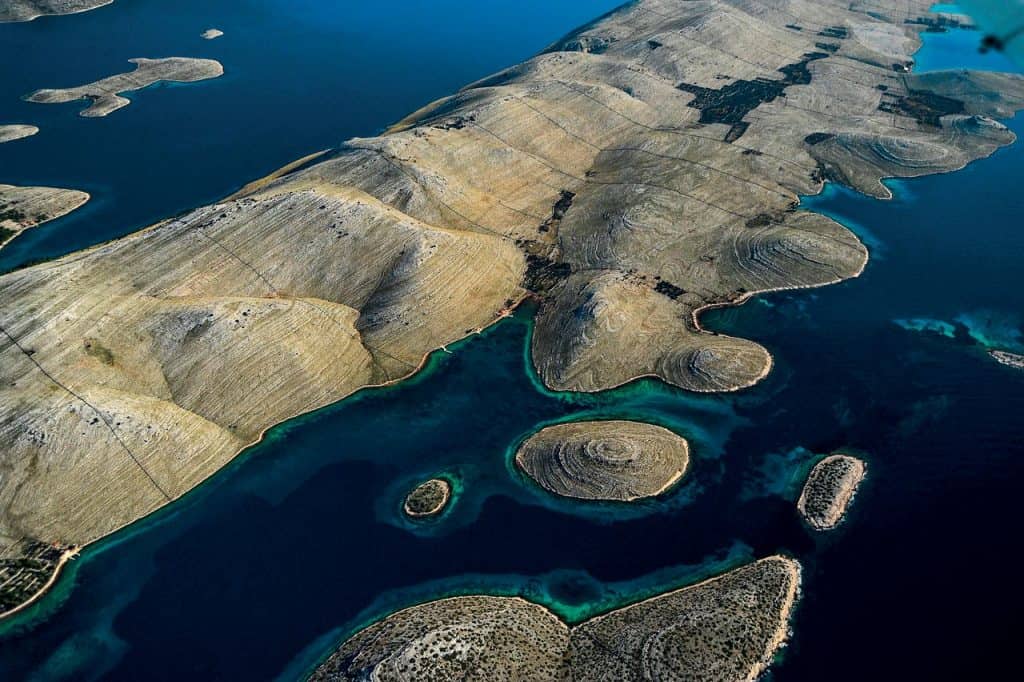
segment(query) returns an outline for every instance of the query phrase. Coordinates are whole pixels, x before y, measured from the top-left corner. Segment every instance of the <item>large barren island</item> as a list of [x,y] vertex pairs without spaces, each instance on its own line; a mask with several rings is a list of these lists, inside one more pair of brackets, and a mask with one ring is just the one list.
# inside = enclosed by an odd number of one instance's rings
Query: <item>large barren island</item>
[[532,435],[521,444],[515,456],[516,465],[539,485],[553,494],[580,499],[629,501],[660,494],[679,481],[688,466],[689,452],[686,440],[663,427],[631,421],[594,421],[561,424],[547,427]]
[[92,83],[71,88],[38,90],[25,97],[29,101],[39,103],[62,103],[86,99],[92,103],[79,114],[84,117],[102,117],[131,103],[129,99],[120,96],[121,93],[142,89],[160,81],[177,82],[194,82],[218,77],[223,74],[223,66],[215,60],[191,58],[173,57],[157,59],[134,58],[129,61],[137,65],[133,72],[114,75]]
[[518,598],[479,596],[458,597],[431,602],[400,611],[352,636],[310,676],[315,682],[424,680],[490,682],[498,680],[564,681],[571,680],[630,682],[635,680],[725,682],[756,679],[785,639],[800,580],[800,566],[791,559],[774,555],[691,587],[669,592],[591,619],[571,628],[543,607]]
[[867,189],[879,177],[951,170],[1014,140],[1012,133],[992,119],[1022,106],[1024,82],[1015,76],[953,72],[918,76],[905,72],[925,26],[907,21],[926,15],[931,0],[703,0],[639,0],[562,40],[543,54],[418,111],[380,137],[353,139],[339,148],[291,166],[221,203],[197,209],[119,240],[0,277],[0,544],[13,549],[24,539],[65,546],[88,543],[174,500],[224,465],[272,424],[347,396],[361,387],[398,380],[416,371],[426,353],[492,323],[529,293],[541,300],[532,347],[533,362],[547,387],[597,392],[648,374],[693,391],[723,391],[750,386],[768,373],[772,358],[760,344],[699,329],[699,310],[738,302],[759,291],[825,285],[859,274],[868,254],[853,234],[824,215],[798,210],[798,195],[819,192],[826,177]]

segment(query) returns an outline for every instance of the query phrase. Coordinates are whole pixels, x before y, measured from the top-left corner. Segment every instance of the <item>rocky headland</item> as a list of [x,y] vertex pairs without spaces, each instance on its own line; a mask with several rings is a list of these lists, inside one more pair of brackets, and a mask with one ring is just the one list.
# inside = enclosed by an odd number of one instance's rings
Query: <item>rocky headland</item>
[[347,680],[416,680],[489,682],[495,680],[604,680],[626,682],[636,680],[730,682],[755,679],[764,671],[785,639],[800,582],[800,564],[783,556],[771,556],[703,582],[626,606],[570,627],[545,608],[519,598],[484,596],[456,597],[422,604],[398,612],[348,638],[309,678],[317,682],[341,682]]
[[406,515],[412,518],[424,518],[434,516],[443,511],[451,500],[452,487],[450,482],[442,478],[432,478],[418,485],[409,492],[404,501],[403,508]]
[[799,210],[799,195],[818,193],[827,179],[874,191],[880,178],[952,170],[1015,139],[1010,131],[993,120],[1023,106],[1024,81],[1017,76],[956,71],[917,75],[907,72],[924,26],[906,20],[928,15],[929,0],[854,1],[638,0],[562,39],[544,53],[419,110],[379,137],[354,139],[327,153],[291,166],[223,202],[198,208],[121,239],[0,277],[0,531],[0,548],[16,548],[23,541],[85,545],[169,503],[214,473],[273,424],[343,398],[364,386],[394,382],[418,370],[426,354],[495,322],[527,295],[540,301],[531,355],[542,381],[553,390],[599,391],[648,375],[693,391],[735,391],[761,380],[772,366],[770,353],[755,342],[702,330],[698,314],[709,307],[739,303],[758,292],[825,285],[860,274],[868,252],[852,233],[826,216]]
[[71,14],[91,10],[111,3],[114,0],[3,0],[0,4],[0,23],[30,21],[42,16]]
[[848,455],[834,454],[823,459],[814,466],[809,474],[797,503],[798,510],[807,523],[816,530],[823,531],[835,528],[843,519],[849,505],[866,473],[866,465],[862,460]]
[[[90,195],[83,191],[45,187],[26,187],[0,184],[0,248],[23,231],[47,221],[64,216],[89,201]],[[0,462],[4,458],[0,454]]]
[[561,496],[588,500],[629,501],[657,495],[671,487],[681,479],[689,463],[689,448],[686,440],[663,427],[631,421],[587,421],[561,424],[547,427],[527,438],[520,446],[515,457],[516,466],[545,490]]
[[119,94],[142,89],[160,81],[177,82],[193,82],[215,78],[223,75],[223,66],[215,60],[177,57],[156,59],[136,58],[128,60],[136,65],[135,71],[115,75],[84,85],[70,88],[38,90],[25,97],[27,101],[39,103],[62,103],[85,99],[92,103],[79,114],[84,117],[102,117],[128,105],[132,102]]
[[0,126],[0,144],[32,136],[39,132],[39,128],[33,125],[19,124],[4,124]]

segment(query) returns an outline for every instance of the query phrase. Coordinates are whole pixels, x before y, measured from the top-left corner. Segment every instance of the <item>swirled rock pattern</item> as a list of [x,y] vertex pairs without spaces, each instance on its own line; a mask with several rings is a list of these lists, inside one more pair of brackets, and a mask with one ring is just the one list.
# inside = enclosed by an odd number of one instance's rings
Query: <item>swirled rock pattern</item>
[[352,636],[315,671],[310,679],[319,682],[374,680],[381,682],[416,681],[574,680],[624,682],[655,680],[662,682],[732,682],[755,679],[765,669],[784,640],[800,583],[800,564],[784,557],[774,555],[707,581],[658,596],[591,619],[570,629],[544,608],[517,598],[467,596],[426,603],[394,614]]
[[129,60],[137,66],[133,72],[114,75],[92,83],[70,88],[37,90],[26,97],[27,101],[39,103],[62,103],[85,99],[90,100],[90,105],[79,113],[84,117],[102,117],[130,104],[130,100],[119,94],[141,89],[160,81],[183,82],[194,82],[218,77],[223,74],[223,67],[217,60],[174,57],[157,59],[136,58]]
[[557,495],[581,499],[627,501],[657,495],[670,487],[682,477],[688,465],[689,454],[687,440],[662,427],[630,421],[592,421],[561,424],[547,427],[532,435],[520,445],[515,458],[517,466],[543,488]]
[[798,510],[810,526],[817,530],[828,530],[837,526],[842,520],[849,504],[866,473],[866,466],[864,462],[852,456],[841,454],[835,454],[827,457],[816,464],[809,474],[797,503]]
[[433,478],[418,485],[407,495],[403,504],[403,509],[408,516],[418,518],[433,516],[444,510],[451,498],[451,484],[446,480],[439,478]]
[[[553,389],[596,392],[647,374],[698,391],[735,390],[756,382],[772,366],[769,352],[754,342],[706,332],[697,324],[700,310],[743,301],[754,292],[833,283],[860,273],[868,254],[853,234],[825,216],[798,210],[798,195],[818,192],[828,177],[867,187],[866,174],[916,174],[939,165],[935,144],[968,161],[1014,138],[991,120],[1022,106],[1024,80],[1014,76],[956,72],[914,76],[905,72],[925,25],[906,21],[925,16],[932,0],[700,0],[638,0],[559,41],[543,54],[425,107],[380,136],[354,139],[322,155],[297,162],[221,202],[194,210],[114,242],[0,277],[0,547],[14,547],[21,538],[81,546],[173,500],[221,467],[274,423],[344,397],[361,387],[401,379],[416,370],[426,353],[490,324],[528,293],[541,299],[531,355],[543,381]],[[887,141],[864,152],[859,141],[881,137]],[[847,144],[830,153],[832,138]]]

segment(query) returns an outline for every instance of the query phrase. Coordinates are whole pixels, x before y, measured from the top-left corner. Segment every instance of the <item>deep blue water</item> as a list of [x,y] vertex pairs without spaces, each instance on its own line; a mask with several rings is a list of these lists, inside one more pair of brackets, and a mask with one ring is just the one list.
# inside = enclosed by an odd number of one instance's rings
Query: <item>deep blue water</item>
[[[86,13],[0,26],[0,122],[33,123],[41,129],[35,137],[0,145],[0,183],[33,184],[84,189],[94,197],[87,205],[64,218],[26,232],[0,251],[0,272],[40,258],[50,258],[131,232],[175,213],[213,201],[291,161],[356,136],[373,135],[415,109],[470,82],[529,57],[575,27],[621,4],[621,0],[507,0],[480,2],[457,0],[398,0],[384,3],[339,0],[117,0],[113,4]],[[45,105],[21,101],[21,97],[41,87],[70,87],[133,69],[130,57],[204,57],[220,60],[226,71],[221,78],[188,85],[157,86],[127,95],[133,104],[104,118],[85,120],[77,115],[83,104]],[[198,34],[213,26],[227,34],[211,42]]]
[[[424,372],[400,386],[373,390],[283,425],[182,502],[85,551],[49,596],[0,635],[0,667],[12,679],[291,679],[300,675],[352,628],[401,606],[456,592],[517,593],[545,602],[569,620],[772,551],[785,551],[803,560],[806,578],[791,645],[771,675],[778,681],[894,679],[1013,679],[1017,667],[1016,636],[1024,595],[1018,585],[1019,491],[1024,480],[1024,374],[996,364],[969,335],[916,332],[896,320],[936,319],[995,343],[1013,342],[1024,307],[1020,278],[1023,148],[1016,144],[958,173],[893,183],[896,199],[880,203],[834,187],[804,204],[833,215],[860,232],[873,257],[863,277],[833,287],[769,296],[706,316],[708,326],[758,340],[775,354],[777,367],[762,385],[731,396],[695,396],[646,380],[597,396],[555,395],[540,389],[528,364],[529,310],[434,357]],[[518,440],[544,423],[595,416],[636,418],[663,424],[692,440],[693,467],[682,485],[656,501],[630,506],[562,503],[536,490],[510,471],[508,459]],[[870,472],[845,525],[832,534],[812,535],[799,522],[792,503],[813,456],[841,447],[864,455]],[[434,524],[410,525],[399,514],[402,495],[416,480],[441,472],[456,476],[461,492],[450,511]],[[929,36],[926,51],[942,51],[953,34]],[[972,66],[988,65],[973,53]]]

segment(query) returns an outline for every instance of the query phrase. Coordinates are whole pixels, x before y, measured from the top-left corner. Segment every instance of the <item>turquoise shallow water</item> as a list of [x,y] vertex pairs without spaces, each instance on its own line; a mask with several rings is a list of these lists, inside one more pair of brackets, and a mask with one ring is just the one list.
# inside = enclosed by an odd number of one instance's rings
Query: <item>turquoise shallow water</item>
[[[23,617],[0,627],[0,668],[12,679],[295,679],[353,628],[397,608],[438,596],[477,591],[523,595],[546,603],[569,621],[777,550],[797,556],[806,564],[804,598],[794,622],[795,638],[772,675],[776,680],[1005,679],[1015,664],[1015,627],[1024,602],[1016,583],[1017,492],[1024,478],[1024,375],[990,361],[980,341],[1013,338],[1024,303],[1019,281],[1022,148],[1017,144],[958,173],[892,184],[896,199],[881,203],[835,187],[804,203],[850,224],[871,246],[872,260],[863,276],[835,287],[761,297],[739,308],[716,311],[704,318],[709,327],[757,339],[778,361],[770,378],[752,390],[725,396],[696,396],[645,380],[595,397],[554,394],[540,388],[529,364],[530,309],[435,356],[420,375],[396,387],[376,389],[285,424],[184,500],[85,551],[51,594]],[[693,467],[682,485],[661,498],[637,505],[566,504],[541,493],[510,470],[508,459],[518,440],[548,422],[595,417],[635,418],[662,424],[692,440]],[[816,455],[840,448],[860,453],[869,460],[869,476],[843,529],[814,537],[802,527],[792,506],[804,473]],[[398,514],[403,493],[417,480],[440,473],[456,476],[463,488],[452,510],[434,524],[409,524]],[[899,323],[911,319],[947,321],[952,333],[936,333]],[[922,58],[946,50],[954,34],[930,35]]]

